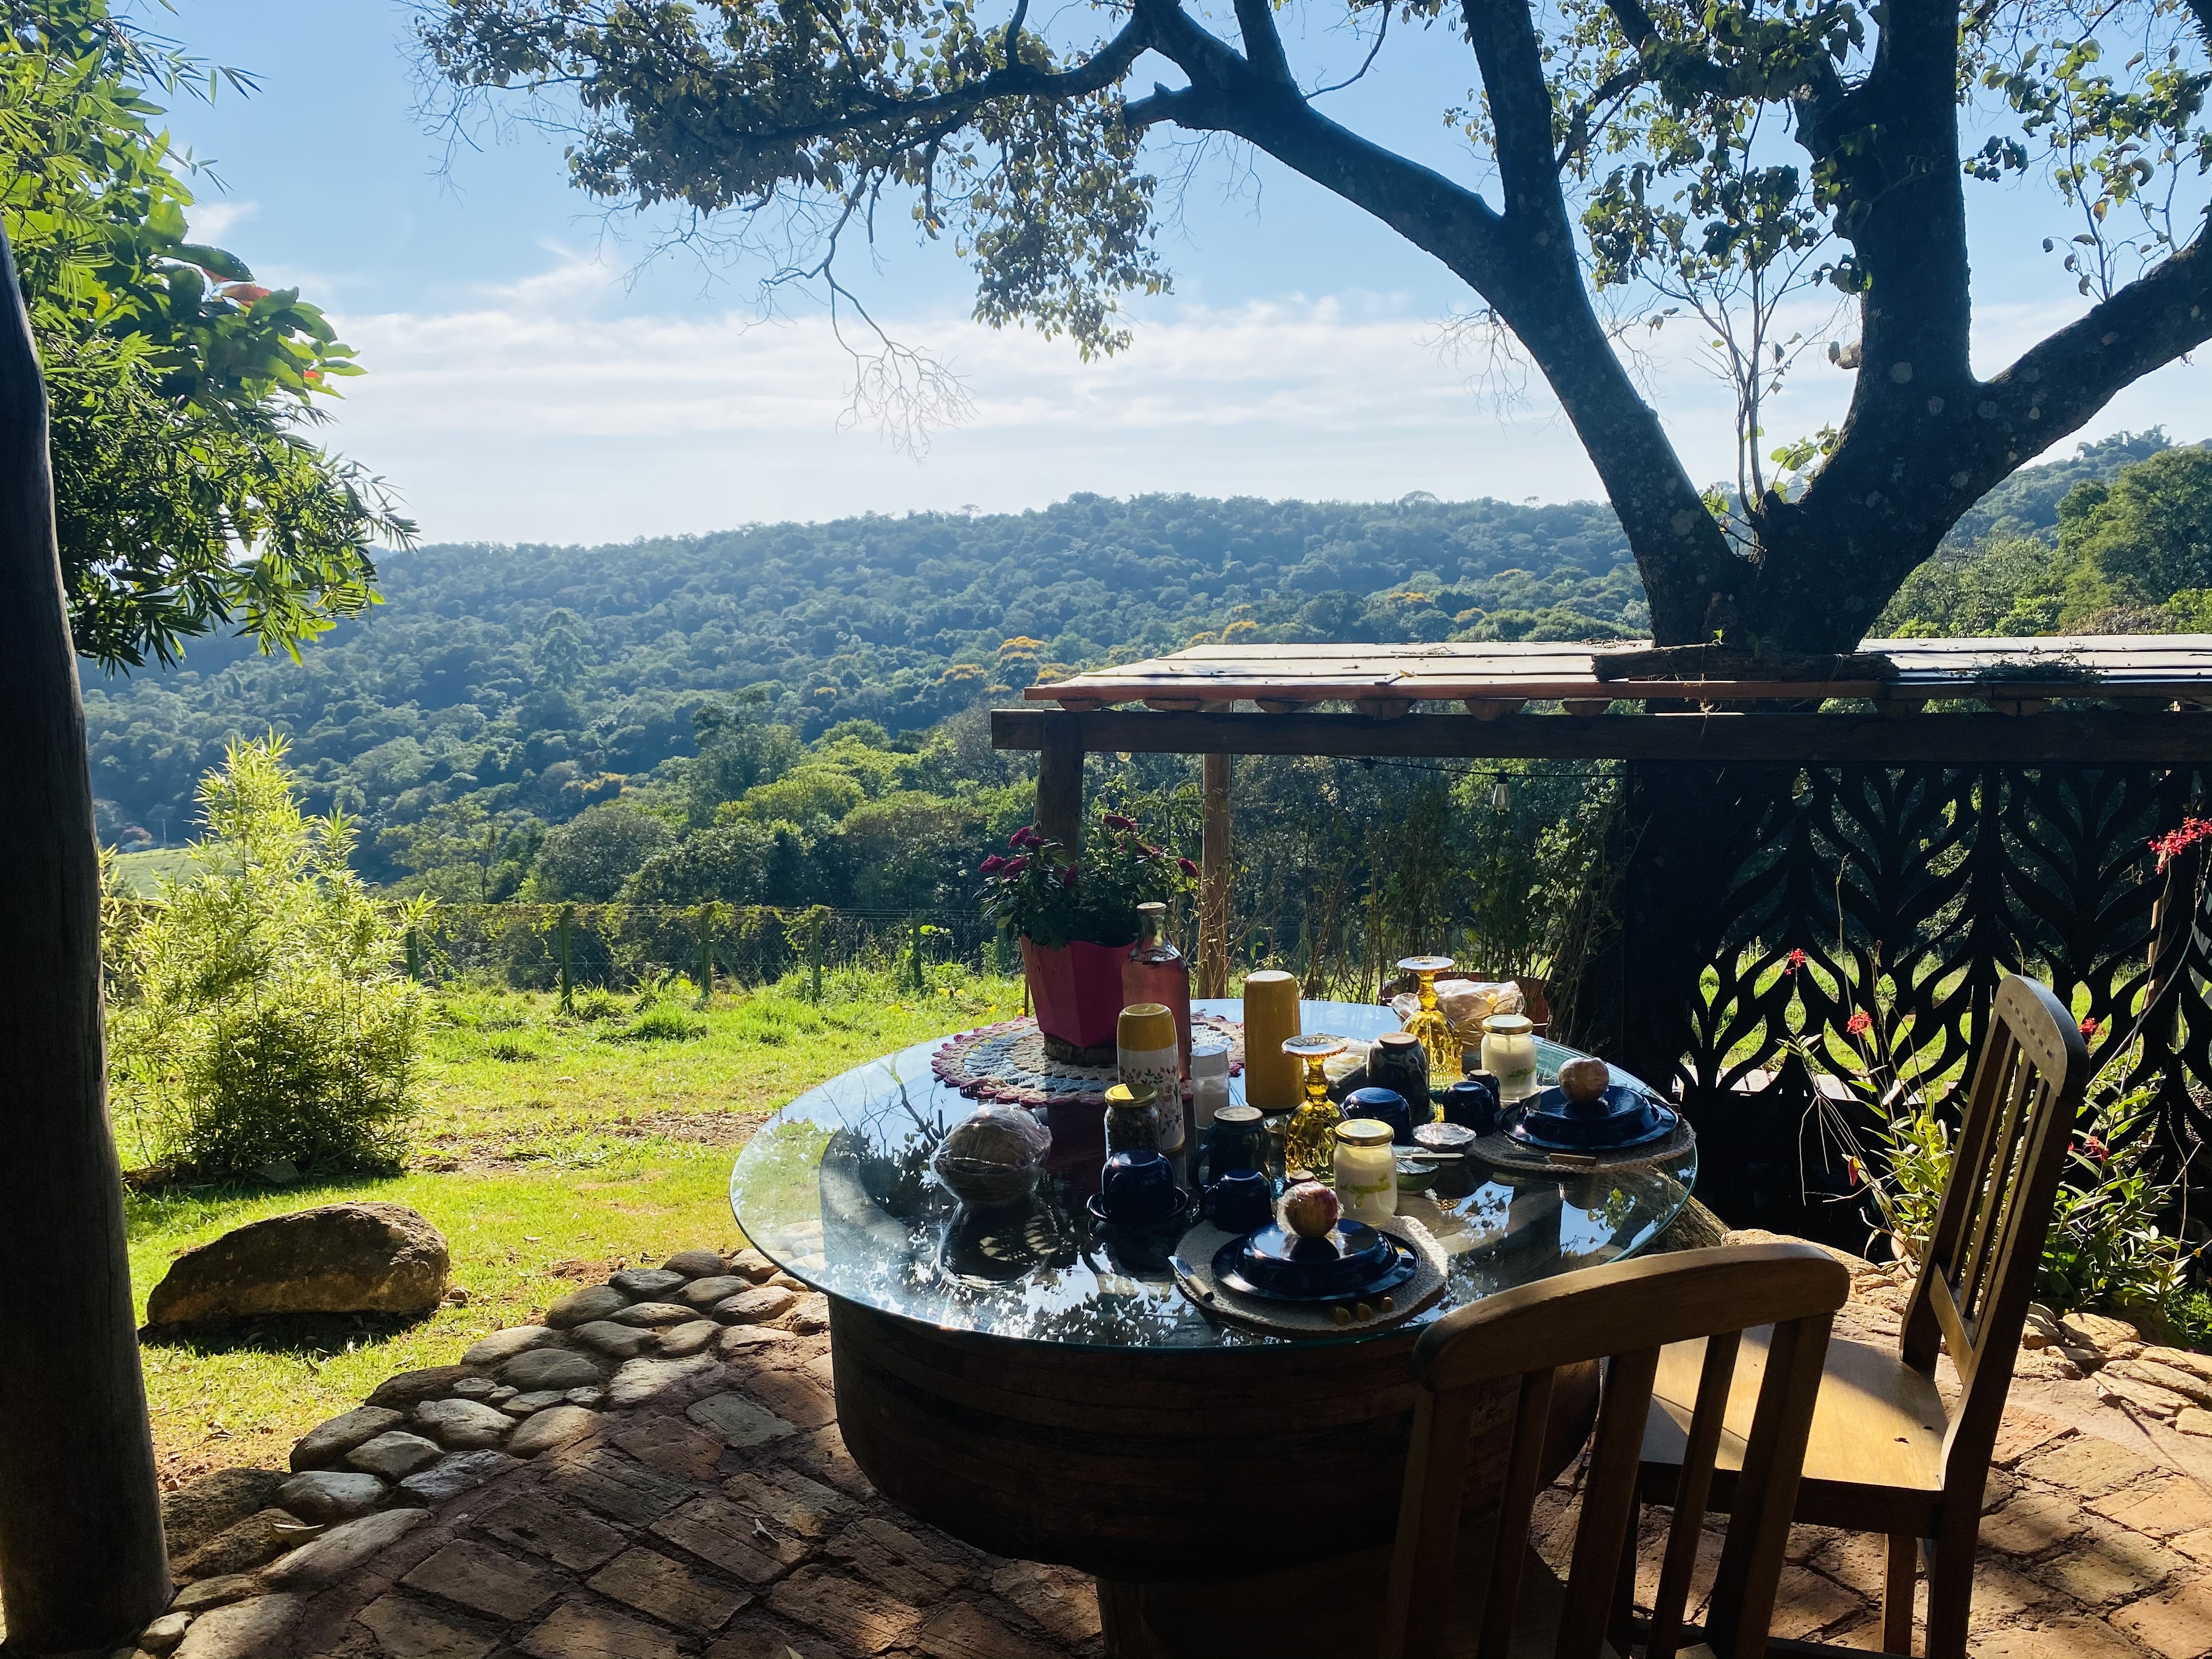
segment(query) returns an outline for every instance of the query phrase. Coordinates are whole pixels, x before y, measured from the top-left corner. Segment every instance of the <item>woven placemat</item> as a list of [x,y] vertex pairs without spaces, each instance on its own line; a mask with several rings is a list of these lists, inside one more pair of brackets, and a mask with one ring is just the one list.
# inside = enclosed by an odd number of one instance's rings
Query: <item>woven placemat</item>
[[1694,1146],[1696,1136],[1687,1121],[1677,1112],[1674,1127],[1668,1135],[1640,1146],[1585,1154],[1553,1153],[1525,1146],[1501,1131],[1476,1139],[1468,1148],[1468,1156],[1499,1170],[1554,1177],[1599,1171],[1610,1171],[1641,1168],[1674,1160]]
[[1298,1304],[1246,1297],[1221,1285],[1212,1268],[1214,1255],[1235,1236],[1203,1222],[1183,1235],[1176,1250],[1189,1265],[1191,1284],[1177,1274],[1176,1282],[1184,1296],[1206,1314],[1240,1328],[1287,1340],[1340,1339],[1348,1334],[1388,1328],[1419,1314],[1440,1297],[1445,1287],[1446,1255],[1431,1233],[1419,1221],[1401,1215],[1389,1227],[1376,1229],[1412,1248],[1416,1261],[1413,1276],[1390,1294],[1396,1306],[1389,1312],[1343,1326],[1336,1322],[1334,1304]]
[[[1115,1066],[1084,1066],[1053,1059],[1045,1051],[1043,1037],[1034,1018],[1026,1017],[964,1032],[950,1039],[932,1054],[932,1068],[939,1080],[969,1097],[988,1102],[1034,1107],[1063,1103],[1103,1106],[1105,1089],[1118,1080]],[[1238,1023],[1214,1014],[1194,1013],[1192,1022],[1193,1037],[1225,1040],[1229,1044],[1231,1074],[1240,1073],[1243,1063],[1243,1026]],[[1191,1086],[1186,1082],[1182,1091],[1188,1099]]]

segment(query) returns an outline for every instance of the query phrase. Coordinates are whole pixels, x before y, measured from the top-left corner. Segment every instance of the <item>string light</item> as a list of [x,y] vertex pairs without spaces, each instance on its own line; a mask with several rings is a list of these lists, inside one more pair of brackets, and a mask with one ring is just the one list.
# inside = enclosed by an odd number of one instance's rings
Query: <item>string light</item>
[[1509,787],[1506,776],[1501,773],[1496,779],[1492,797],[1492,806],[1494,812],[1501,816],[1508,814],[1510,809]]

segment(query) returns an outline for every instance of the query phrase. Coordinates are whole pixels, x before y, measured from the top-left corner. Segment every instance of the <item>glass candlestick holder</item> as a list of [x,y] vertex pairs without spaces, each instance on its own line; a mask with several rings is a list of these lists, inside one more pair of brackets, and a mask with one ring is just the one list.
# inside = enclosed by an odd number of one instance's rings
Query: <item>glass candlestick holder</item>
[[1336,1106],[1328,1097],[1325,1061],[1347,1048],[1345,1039],[1321,1033],[1290,1037],[1281,1044],[1282,1053],[1304,1063],[1304,1101],[1293,1113],[1285,1129],[1285,1158],[1287,1172],[1302,1171],[1314,1179],[1329,1180],[1334,1166],[1334,1130],[1341,1116]]
[[1429,1056],[1431,1077],[1456,1075],[1461,1061],[1461,1044],[1437,1005],[1435,986],[1437,977],[1455,967],[1454,959],[1442,955],[1402,958],[1396,964],[1401,970],[1418,976],[1419,1008],[1405,1021],[1403,1030],[1415,1036]]

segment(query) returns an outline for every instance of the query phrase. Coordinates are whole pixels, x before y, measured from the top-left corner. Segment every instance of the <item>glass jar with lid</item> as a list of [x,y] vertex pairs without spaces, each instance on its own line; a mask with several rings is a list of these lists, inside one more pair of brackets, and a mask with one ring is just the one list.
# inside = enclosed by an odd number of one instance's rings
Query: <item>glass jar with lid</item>
[[1151,1083],[1116,1083],[1105,1091],[1104,1142],[1107,1156],[1124,1151],[1163,1151],[1161,1126],[1156,1109],[1157,1090]]
[[1500,1104],[1516,1103],[1537,1092],[1535,1041],[1533,1023],[1526,1014],[1492,1014],[1484,1023],[1480,1054],[1482,1071],[1497,1077]]
[[1392,1127],[1381,1120],[1355,1118],[1339,1123],[1334,1129],[1334,1184],[1345,1215],[1373,1226],[1385,1224],[1395,1215],[1398,1186]]

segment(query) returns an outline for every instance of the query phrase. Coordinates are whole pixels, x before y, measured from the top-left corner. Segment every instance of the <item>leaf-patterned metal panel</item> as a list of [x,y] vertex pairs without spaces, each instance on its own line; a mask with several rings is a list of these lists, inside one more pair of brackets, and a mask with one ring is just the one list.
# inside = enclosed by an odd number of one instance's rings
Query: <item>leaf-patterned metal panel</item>
[[1773,1210],[1773,1188],[1796,1183],[1802,1156],[1811,1084],[1787,1046],[1792,1031],[1841,1037],[1875,979],[1943,1082],[1964,1076],[1996,983],[2008,970],[2033,974],[2086,1012],[2114,1054],[2139,1020],[2147,1045],[2130,1079],[2159,1086],[2160,1128],[2187,1156],[2211,1139],[2212,917],[2197,904],[2194,857],[2183,888],[2195,921],[2171,928],[2162,994],[2150,1006],[2157,906],[2167,886],[2148,844],[2203,799],[2206,769],[2087,766],[1703,767],[1629,765],[1620,970],[1624,1062],[1646,1079],[1672,1079],[1702,1137],[1709,1176],[1747,1213]]

